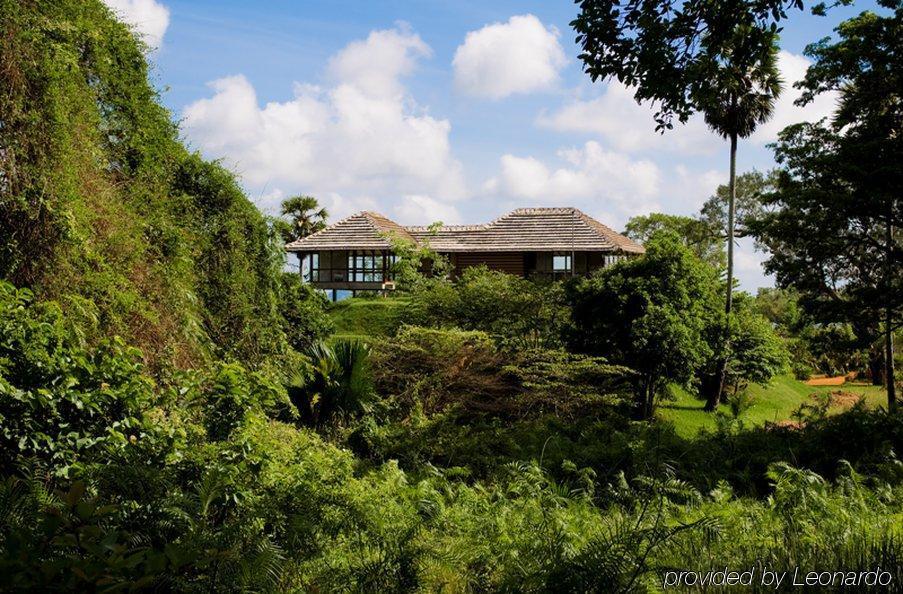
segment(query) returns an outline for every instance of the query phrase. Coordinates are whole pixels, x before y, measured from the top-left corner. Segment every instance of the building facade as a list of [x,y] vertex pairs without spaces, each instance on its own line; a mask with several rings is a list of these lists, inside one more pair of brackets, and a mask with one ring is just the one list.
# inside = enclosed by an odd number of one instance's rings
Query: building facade
[[400,239],[418,245],[426,245],[449,260],[453,275],[458,275],[467,267],[485,265],[491,269],[529,278],[539,278],[553,280],[590,273],[624,258],[643,253],[644,247],[575,208],[526,208],[513,211],[489,223],[481,225],[455,225],[432,227],[402,226],[377,213],[362,212],[343,219],[316,233],[287,245],[285,249],[297,255],[304,280],[327,292],[334,300],[341,294],[393,289],[394,242]]

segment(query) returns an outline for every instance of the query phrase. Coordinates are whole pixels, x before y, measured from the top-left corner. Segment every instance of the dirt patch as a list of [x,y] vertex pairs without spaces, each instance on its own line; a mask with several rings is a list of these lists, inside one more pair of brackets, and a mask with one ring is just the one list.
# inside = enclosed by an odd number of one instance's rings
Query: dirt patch
[[846,382],[847,378],[846,376],[838,376],[834,377],[814,378],[806,381],[805,384],[809,386],[841,386]]
[[855,405],[862,397],[860,394],[856,394],[840,390],[829,392],[830,404],[833,407],[849,408]]
[[775,427],[797,430],[804,428],[804,423],[796,420],[786,419],[772,423],[768,424]]

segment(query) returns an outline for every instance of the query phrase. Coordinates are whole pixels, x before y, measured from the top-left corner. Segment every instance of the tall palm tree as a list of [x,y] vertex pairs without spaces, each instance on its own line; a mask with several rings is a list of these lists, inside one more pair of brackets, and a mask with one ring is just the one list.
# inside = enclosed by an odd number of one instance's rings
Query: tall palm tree
[[297,195],[283,201],[281,207],[281,215],[290,218],[289,226],[286,230],[285,237],[286,242],[294,241],[308,236],[324,228],[329,215],[328,211],[320,205],[315,197],[303,195]]
[[706,411],[714,411],[720,402],[723,391],[730,344],[732,300],[736,183],[736,159],[738,139],[749,137],[759,124],[766,122],[773,115],[775,101],[783,88],[777,64],[777,34],[757,52],[753,51],[747,35],[741,28],[734,35],[734,41],[718,57],[708,57],[709,62],[700,66],[709,72],[708,79],[694,91],[694,100],[701,106],[705,121],[711,130],[730,141],[729,197],[726,230],[727,252],[727,283],[725,305],[725,323],[722,347],[717,369],[718,388],[707,395]]

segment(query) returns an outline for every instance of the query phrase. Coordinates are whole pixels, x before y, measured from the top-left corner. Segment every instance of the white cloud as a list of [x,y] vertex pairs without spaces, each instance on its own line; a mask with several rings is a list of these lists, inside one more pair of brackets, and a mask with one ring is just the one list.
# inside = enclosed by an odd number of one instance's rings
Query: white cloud
[[[453,156],[449,142],[450,122],[432,117],[418,106],[399,79],[413,71],[419,58],[429,54],[429,47],[406,27],[385,31],[374,31],[365,40],[353,42],[330,60],[327,75],[333,85],[326,89],[296,82],[293,99],[283,102],[271,102],[261,106],[253,85],[241,74],[210,82],[214,95],[188,105],[182,113],[187,137],[211,157],[223,157],[229,165],[237,169],[250,191],[267,189],[267,197],[302,192],[318,196],[330,206],[335,216],[346,214],[349,208],[394,202],[405,194],[427,196],[444,201],[463,198],[465,186],[460,164]],[[272,208],[266,199],[260,206]]]
[[397,29],[372,31],[366,40],[360,40],[349,43],[345,48],[330,60],[328,69],[333,78],[341,84],[348,84],[367,93],[377,95],[395,95],[405,92],[399,79],[412,73],[419,57],[429,57],[432,53],[430,47],[417,35],[412,32],[407,24],[401,23]]
[[603,209],[619,219],[610,224],[621,223],[629,216],[657,209],[661,185],[661,173],[657,165],[648,160],[635,160],[622,154],[606,150],[597,142],[591,141],[580,147],[558,151],[558,157],[563,163],[561,167],[551,168],[534,157],[519,157],[509,154],[501,157],[499,174],[484,184],[484,191],[496,193],[515,199],[519,204],[529,203],[539,205],[559,204],[565,206],[585,207],[593,212]]
[[670,176],[667,185],[667,192],[673,211],[696,214],[707,199],[714,194],[718,186],[727,182],[728,173],[724,171],[711,169],[700,173],[693,172],[683,165],[678,165],[673,168],[673,175]]
[[[561,132],[574,132],[595,135],[605,140],[608,145],[620,151],[630,152],[651,151],[665,151],[696,155],[709,155],[723,149],[725,144],[717,135],[709,130],[700,114],[693,115],[685,126],[675,122],[675,128],[662,134],[655,132],[654,108],[648,104],[638,104],[633,97],[633,91],[616,81],[610,81],[601,96],[589,100],[576,99],[550,114],[544,113],[537,118],[537,124],[541,127]],[[836,93],[823,93],[811,104],[803,108],[793,105],[802,92],[793,88],[793,83],[803,78],[810,61],[803,56],[781,50],[778,62],[785,88],[776,103],[773,117],[757,129],[751,139],[754,143],[763,145],[775,140],[779,131],[791,124],[802,121],[814,121],[830,115],[835,109]]]
[[476,96],[498,99],[517,93],[526,93],[552,88],[558,80],[558,70],[566,64],[565,54],[558,41],[559,31],[553,27],[547,29],[536,16],[528,14],[512,17],[505,23],[495,23],[468,33],[463,44],[457,48],[453,61],[455,84],[463,92]]
[[763,144],[771,142],[777,139],[778,132],[789,125],[803,121],[813,122],[831,115],[835,110],[838,97],[836,92],[823,93],[807,106],[801,107],[794,105],[794,101],[799,98],[802,92],[792,87],[794,83],[803,79],[807,69],[811,63],[806,57],[781,50],[778,56],[778,64],[783,82],[783,91],[776,103],[773,117],[767,122],[759,127],[752,136],[753,141]]
[[658,151],[663,150],[688,154],[711,154],[720,148],[721,141],[708,130],[701,117],[695,116],[685,125],[675,123],[675,128],[662,134],[655,131],[654,108],[647,104],[639,105],[633,97],[633,91],[617,81],[611,81],[606,86],[602,96],[588,100],[576,99],[551,114],[541,114],[536,121],[539,126],[557,131],[595,134],[602,138],[611,146],[619,151],[634,152],[652,149]]
[[426,225],[438,221],[448,224],[458,224],[461,220],[461,214],[453,204],[436,200],[428,196],[422,195],[408,195],[403,197],[402,201],[394,207],[393,213],[397,221],[403,224],[414,225]]
[[137,34],[142,37],[149,47],[156,48],[160,46],[169,24],[169,18],[170,14],[168,8],[155,0],[104,0],[105,4],[124,22],[132,27]]

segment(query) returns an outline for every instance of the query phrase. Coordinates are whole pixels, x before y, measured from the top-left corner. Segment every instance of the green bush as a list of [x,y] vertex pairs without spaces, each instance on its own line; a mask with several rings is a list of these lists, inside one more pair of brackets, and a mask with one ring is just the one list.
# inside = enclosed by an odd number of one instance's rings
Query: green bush
[[485,332],[504,346],[516,348],[553,348],[561,345],[561,329],[568,315],[563,303],[563,295],[560,284],[543,284],[479,266],[465,269],[453,283],[433,283],[412,294],[412,316],[410,321],[421,325],[448,326]]

